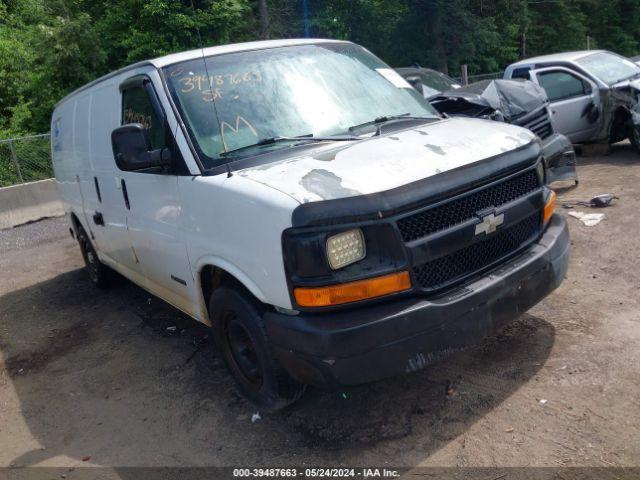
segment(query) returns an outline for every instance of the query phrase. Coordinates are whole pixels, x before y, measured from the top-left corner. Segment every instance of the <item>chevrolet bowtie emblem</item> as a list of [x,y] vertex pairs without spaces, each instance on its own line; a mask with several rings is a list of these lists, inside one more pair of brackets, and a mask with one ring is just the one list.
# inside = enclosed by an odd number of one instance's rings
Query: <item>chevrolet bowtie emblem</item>
[[498,227],[504,223],[504,213],[497,216],[491,213],[481,218],[481,222],[475,226],[475,236],[479,235],[483,233],[487,234],[495,232]]

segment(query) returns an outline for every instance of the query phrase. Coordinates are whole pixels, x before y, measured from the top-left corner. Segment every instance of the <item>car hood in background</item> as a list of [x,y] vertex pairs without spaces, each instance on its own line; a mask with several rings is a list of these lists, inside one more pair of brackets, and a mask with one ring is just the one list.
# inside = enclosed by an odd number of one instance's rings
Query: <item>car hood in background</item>
[[510,122],[545,105],[548,101],[546,93],[541,87],[531,81],[509,80],[486,80],[474,83],[465,87],[445,92],[430,99],[430,103],[442,113],[456,114],[455,100],[464,101],[477,106],[481,110],[487,110],[500,111],[506,121]]
[[331,149],[286,159],[238,171],[236,175],[255,181],[280,191],[301,203],[336,199],[385,191],[520,148],[536,140],[536,136],[529,131],[512,125],[483,120],[464,118],[452,118],[381,136],[372,137],[361,141],[343,143]]

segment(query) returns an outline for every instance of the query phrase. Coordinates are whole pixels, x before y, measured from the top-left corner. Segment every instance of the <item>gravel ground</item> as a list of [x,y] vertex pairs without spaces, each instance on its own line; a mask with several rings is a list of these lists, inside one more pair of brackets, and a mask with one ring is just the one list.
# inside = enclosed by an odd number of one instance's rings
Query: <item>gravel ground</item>
[[640,206],[640,158],[624,144],[607,157],[581,158],[579,188],[561,190],[560,200],[587,199],[598,193],[613,192],[621,198],[615,206],[605,210],[606,218],[595,227],[587,227],[570,217],[573,251],[568,277],[558,290],[502,332],[478,346],[415,374],[334,393],[311,391],[296,405],[252,423],[253,409],[237,393],[204,328],[126,280],[110,292],[95,291],[81,267],[81,257],[63,219],[50,219],[0,233],[0,465],[75,466],[79,465],[134,466],[248,465],[263,466],[305,465],[448,466],[637,466],[640,455],[640,294],[640,238],[637,219]]
[[0,229],[0,252],[7,253],[19,250],[31,249],[40,245],[54,243],[69,237],[68,224],[67,220],[63,217],[57,217],[26,224],[16,228]]

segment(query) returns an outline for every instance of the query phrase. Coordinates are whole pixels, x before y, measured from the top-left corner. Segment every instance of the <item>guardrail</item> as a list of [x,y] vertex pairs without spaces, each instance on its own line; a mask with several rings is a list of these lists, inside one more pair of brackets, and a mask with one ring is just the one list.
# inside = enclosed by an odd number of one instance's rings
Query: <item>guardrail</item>
[[50,145],[50,133],[34,135],[2,140],[0,140],[0,187],[4,187],[19,184],[52,178],[53,174]]

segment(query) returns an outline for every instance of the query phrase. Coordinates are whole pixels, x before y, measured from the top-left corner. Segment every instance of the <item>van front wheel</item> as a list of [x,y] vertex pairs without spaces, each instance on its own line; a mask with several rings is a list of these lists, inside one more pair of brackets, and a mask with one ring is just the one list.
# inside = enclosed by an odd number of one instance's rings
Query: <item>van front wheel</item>
[[278,410],[292,403],[301,397],[304,392],[304,386],[291,378],[281,366],[273,354],[264,326],[259,304],[244,293],[234,288],[220,287],[211,295],[209,311],[212,319],[214,335],[219,350],[242,393],[256,405],[269,410]]

